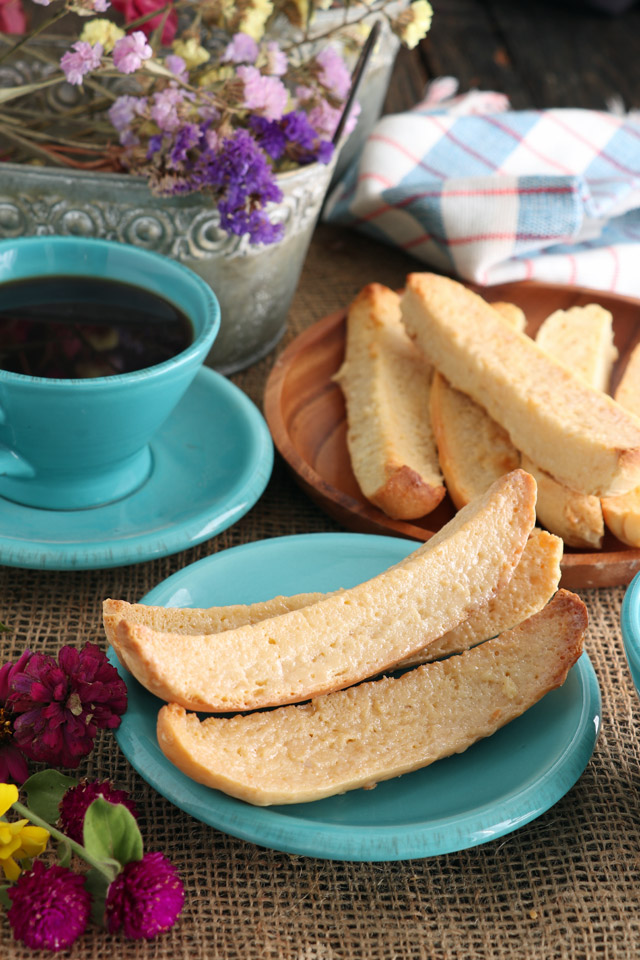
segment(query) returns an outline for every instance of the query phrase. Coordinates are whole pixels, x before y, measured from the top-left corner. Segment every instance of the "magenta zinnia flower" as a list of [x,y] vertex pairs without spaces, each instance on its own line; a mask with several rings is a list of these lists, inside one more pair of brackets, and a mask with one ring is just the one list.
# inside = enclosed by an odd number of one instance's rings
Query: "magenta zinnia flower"
[[16,664],[5,664],[0,670],[0,782],[22,784],[28,776],[28,766],[25,758],[14,740],[14,729],[15,715],[8,701],[12,688],[12,683],[16,676],[24,670],[32,654],[27,649],[21,656]]
[[15,885],[10,886],[7,892],[12,904],[6,914],[15,937],[33,949],[46,949],[55,951],[66,950],[85,930],[89,919],[91,898],[84,886],[83,875],[76,874],[67,868],[58,866],[45,867],[40,860],[36,860],[30,870],[22,873]]
[[114,788],[108,780],[90,782],[85,779],[75,786],[66,791],[60,803],[60,826],[63,832],[78,843],[83,844],[83,827],[85,815],[89,806],[98,797],[102,797],[107,801],[114,804],[123,804],[137,819],[137,809],[135,804],[130,798],[128,792]]
[[183,886],[175,868],[162,853],[152,852],[144,855],[141,860],[128,862],[107,889],[105,919],[108,931],[114,934],[122,929],[126,937],[133,939],[151,939],[172,926],[181,912],[184,900]]
[[16,716],[14,723],[14,735],[17,746],[31,759],[46,762],[52,766],[75,767],[81,758],[90,753],[97,729],[116,729],[127,706],[126,686],[97,644],[86,643],[81,650],[68,646],[61,648],[58,659],[42,654],[33,654],[25,668],[12,681],[13,692],[8,700]]

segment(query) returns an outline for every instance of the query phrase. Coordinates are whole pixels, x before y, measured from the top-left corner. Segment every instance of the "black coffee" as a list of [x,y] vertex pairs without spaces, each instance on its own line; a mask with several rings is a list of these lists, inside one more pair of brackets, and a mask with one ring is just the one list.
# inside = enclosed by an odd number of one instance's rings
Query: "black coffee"
[[178,354],[193,341],[193,329],[188,317],[167,300],[136,286],[109,280],[68,276],[56,276],[16,281],[0,285],[0,369],[43,378],[91,378],[126,373],[156,365]]

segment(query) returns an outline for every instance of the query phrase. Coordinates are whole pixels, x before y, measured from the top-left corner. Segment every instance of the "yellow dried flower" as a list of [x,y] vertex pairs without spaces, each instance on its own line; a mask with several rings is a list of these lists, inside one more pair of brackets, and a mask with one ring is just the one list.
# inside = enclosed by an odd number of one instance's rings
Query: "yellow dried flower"
[[431,24],[433,13],[430,3],[425,0],[416,0],[393,22],[392,26],[394,31],[408,49],[413,49],[427,34]]
[[85,23],[81,33],[79,39],[92,45],[99,43],[103,46],[105,53],[110,53],[118,40],[125,36],[125,31],[109,20],[97,18]]
[[208,87],[218,82],[228,79],[232,79],[235,75],[234,67],[229,63],[224,65],[208,70],[198,78],[198,85],[201,87]]
[[207,62],[210,58],[210,53],[200,44],[196,38],[190,38],[186,40],[177,40],[173,42],[172,47],[175,54],[179,56],[184,60],[187,70],[193,69]]
[[244,12],[238,27],[239,32],[245,33],[252,37],[255,41],[259,41],[262,37],[264,33],[266,23],[270,16],[273,10],[273,5],[272,0],[252,0],[251,4]]

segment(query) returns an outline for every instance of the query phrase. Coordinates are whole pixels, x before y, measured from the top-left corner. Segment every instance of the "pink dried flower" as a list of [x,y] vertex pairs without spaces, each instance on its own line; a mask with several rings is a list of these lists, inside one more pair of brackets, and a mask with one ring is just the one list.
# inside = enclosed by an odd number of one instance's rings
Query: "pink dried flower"
[[31,656],[30,652],[25,650],[16,664],[5,664],[0,670],[0,783],[22,784],[28,776],[28,768],[26,759],[14,741],[14,727],[15,715],[8,701],[12,688],[12,682],[24,669],[28,663]]
[[267,42],[264,50],[265,62],[263,69],[266,74],[276,76],[281,76],[285,74],[288,68],[288,59],[286,55],[280,48],[276,40]]
[[151,46],[147,43],[145,35],[140,29],[131,34],[121,38],[116,43],[113,50],[113,61],[116,69],[125,74],[133,73],[140,68],[144,61],[152,57],[153,53]]
[[88,73],[99,68],[104,50],[102,44],[98,43],[94,45],[84,41],[78,41],[72,45],[71,50],[66,52],[60,59],[60,66],[64,73],[68,82],[73,85],[78,85],[82,84],[84,76]]
[[126,710],[127,702],[126,686],[97,644],[86,643],[81,651],[69,646],[62,647],[57,663],[53,657],[42,654],[33,654],[23,671],[14,678],[9,703],[16,714],[20,714],[14,723],[16,745],[31,759],[46,762],[53,766],[73,767],[91,751],[97,730],[103,728],[113,729],[119,727],[121,714]]
[[325,88],[341,100],[346,97],[351,85],[351,78],[344,60],[336,50],[329,46],[318,53],[315,58],[318,69],[318,79]]
[[177,78],[186,83],[189,78],[189,76],[185,61],[182,57],[175,54],[171,54],[166,57],[164,62],[167,69],[171,71]]
[[247,34],[241,32],[235,34],[230,42],[227,46],[221,59],[224,62],[229,62],[251,64],[255,63],[259,50],[258,45],[254,39]]
[[128,862],[109,887],[106,900],[105,917],[107,928],[111,934],[122,930],[126,937],[133,939],[150,939],[174,925],[181,911],[184,900],[183,886],[175,868],[162,853],[152,852],[144,855],[141,860]]
[[236,71],[237,75],[244,83],[243,105],[248,109],[256,112],[270,120],[280,120],[288,103],[288,93],[283,83],[276,77],[263,76],[255,66],[239,66]]
[[102,797],[107,801],[113,804],[123,804],[137,819],[137,809],[135,803],[131,800],[127,791],[115,789],[108,780],[102,781],[88,781],[84,779],[75,786],[66,791],[60,804],[60,826],[63,832],[78,843],[83,844],[83,829],[84,819],[88,808],[97,797]]
[[64,867],[56,866],[46,867],[37,859],[30,870],[22,873],[15,885],[10,886],[7,892],[12,904],[6,914],[15,937],[33,949],[58,951],[68,949],[85,930],[89,919],[91,898],[84,886],[84,877]]

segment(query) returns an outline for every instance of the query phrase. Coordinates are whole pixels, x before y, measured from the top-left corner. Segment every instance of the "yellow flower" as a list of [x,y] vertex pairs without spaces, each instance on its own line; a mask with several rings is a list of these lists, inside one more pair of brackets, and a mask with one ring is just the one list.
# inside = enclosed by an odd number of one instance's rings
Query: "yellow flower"
[[198,40],[194,38],[190,38],[186,40],[177,40],[172,44],[172,48],[175,54],[182,57],[188,70],[194,69],[202,64],[207,62],[210,58],[209,52],[199,44]]
[[205,88],[223,80],[230,79],[234,76],[234,67],[226,64],[219,67],[213,68],[207,71],[198,78],[198,85]]
[[46,829],[35,826],[29,826],[29,821],[25,819],[9,822],[3,819],[5,814],[14,802],[18,801],[18,791],[14,784],[0,784],[0,832],[0,864],[7,879],[12,882],[20,876],[21,868],[17,861],[34,858],[44,851],[49,838],[49,833]]
[[252,37],[255,41],[259,41],[263,36],[266,23],[270,16],[273,10],[273,5],[272,0],[253,0],[252,4],[244,13],[238,27],[239,32],[245,33]]
[[425,0],[418,0],[412,3],[407,11],[400,15],[394,23],[394,30],[408,49],[413,49],[426,35],[430,27],[433,13],[430,3]]
[[111,52],[117,41],[125,36],[125,31],[107,19],[101,19],[97,18],[90,21],[85,24],[81,33],[79,39],[94,45],[97,43],[101,43],[106,53]]

